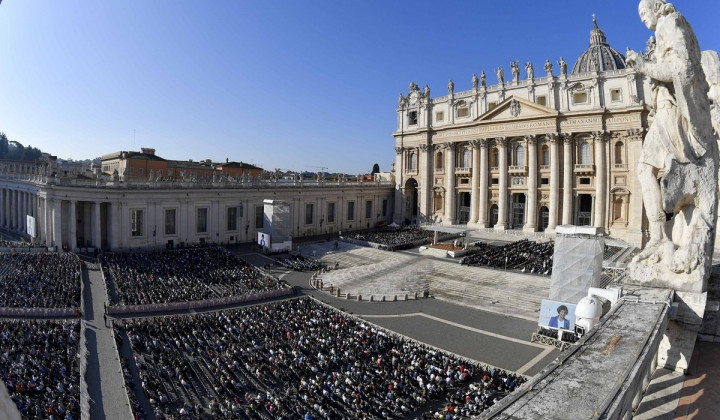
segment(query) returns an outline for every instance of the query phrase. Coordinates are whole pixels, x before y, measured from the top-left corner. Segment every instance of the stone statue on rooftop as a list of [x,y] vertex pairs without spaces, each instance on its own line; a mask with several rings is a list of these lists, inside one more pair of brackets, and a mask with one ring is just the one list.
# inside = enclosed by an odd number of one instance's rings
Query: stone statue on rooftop
[[448,94],[451,95],[453,94],[454,90],[454,83],[451,78],[448,83],[447,90],[448,88]]
[[[638,9],[642,21],[651,30],[655,31],[655,61],[647,60],[642,54],[628,50],[626,56],[627,63],[639,73],[651,78],[653,82],[652,104],[655,115],[643,143],[637,169],[645,211],[648,221],[649,241],[628,267],[629,281],[690,292],[704,292],[711,272],[717,214],[718,180],[718,144],[712,130],[708,84],[702,66],[699,44],[690,25],[674,6],[665,0],[641,0]],[[658,182],[659,171],[665,172]],[[665,220],[668,214],[674,215],[670,220]]]
[[476,73],[474,73],[472,77],[472,83],[473,89],[477,89],[479,84],[479,80]]
[[513,79],[513,82],[517,82],[519,79],[520,70],[519,67],[519,60],[516,60],[511,62],[511,71]]
[[548,77],[552,77],[553,66],[552,62],[548,59],[546,59],[546,61],[544,65],[544,68],[546,72]]
[[486,73],[483,71],[481,74],[481,86],[486,86]]
[[525,67],[525,68],[527,72],[527,77],[529,80],[533,80],[534,78],[534,68],[532,63],[530,62],[526,62]]
[[424,88],[424,95],[426,99],[428,99],[430,98],[430,94],[431,92],[430,87],[426,84]]
[[497,75],[498,81],[498,83],[502,85],[504,82],[504,72],[502,68],[500,67],[499,67],[495,69]]
[[560,57],[560,59],[558,62],[558,63],[560,67],[560,71],[561,75],[566,76],[567,74],[567,64],[563,57]]

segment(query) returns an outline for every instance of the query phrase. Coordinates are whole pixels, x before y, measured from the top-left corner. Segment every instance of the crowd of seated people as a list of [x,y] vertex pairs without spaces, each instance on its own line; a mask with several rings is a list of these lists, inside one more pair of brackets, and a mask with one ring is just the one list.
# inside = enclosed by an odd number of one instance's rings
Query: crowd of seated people
[[223,248],[214,246],[185,249],[124,253],[106,253],[101,256],[101,261],[109,278],[115,281],[117,298],[114,303],[125,305],[135,305],[193,301],[247,294],[279,289],[287,287],[286,283],[265,274]]
[[551,275],[552,271],[554,247],[554,242],[549,242],[541,243],[525,239],[503,246],[494,247],[484,243],[475,243],[476,252],[461,259],[460,263],[463,264],[517,270],[524,273],[544,275]]
[[81,268],[79,260],[74,254],[58,253],[0,253],[0,307],[43,308],[78,308],[80,304],[81,276]]
[[30,244],[19,241],[15,241],[4,239],[0,239],[0,248],[13,248],[28,247]]
[[404,418],[427,409],[429,402],[448,399],[461,390],[476,403],[465,402],[460,409],[478,412],[506,394],[523,379],[498,371],[492,371],[412,341],[389,334],[367,323],[322,305],[311,299],[305,298],[230,311],[196,315],[126,321],[122,329],[127,333],[140,374],[142,386],[157,419],[184,418],[299,419],[375,419]]
[[298,271],[316,271],[324,268],[328,265],[319,260],[311,258],[307,258],[299,254],[288,258],[280,257],[275,257],[276,264],[286,268],[291,269]]
[[52,321],[0,320],[0,373],[9,395],[19,410],[23,419],[51,419],[80,420],[80,382],[78,358],[77,354],[80,329],[79,321]]
[[[379,228],[378,230],[354,234],[348,236],[353,239],[380,244],[388,249],[397,250],[412,248],[417,241],[423,241],[423,243],[430,243],[433,239],[435,232],[423,229],[416,225],[411,225],[398,228],[386,227]],[[444,239],[447,235],[439,233],[439,234]]]

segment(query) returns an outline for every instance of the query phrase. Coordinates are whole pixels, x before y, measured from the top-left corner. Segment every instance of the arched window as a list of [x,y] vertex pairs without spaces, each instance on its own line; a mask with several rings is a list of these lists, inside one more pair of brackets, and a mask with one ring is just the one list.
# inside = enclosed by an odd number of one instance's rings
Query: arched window
[[492,152],[491,161],[491,167],[498,167],[499,165],[499,153],[498,148],[493,148]]
[[417,168],[417,156],[415,152],[411,152],[409,162],[409,169],[412,170],[416,170]]
[[615,164],[623,164],[624,159],[624,145],[622,141],[618,141],[615,145]]
[[551,164],[550,161],[550,157],[549,148],[547,145],[543,145],[541,149],[541,162],[540,164],[544,166],[548,166]]
[[462,159],[462,167],[467,168],[471,167],[471,153],[469,149],[465,149],[463,152]]
[[435,160],[435,169],[438,170],[443,170],[443,154],[442,152],[438,152],[436,155]]
[[579,148],[580,154],[580,164],[587,165],[592,163],[591,149],[590,145],[587,141],[583,141],[583,142],[580,146],[580,150]]
[[525,147],[521,144],[520,144],[515,147],[515,157],[514,155],[515,166],[525,166]]

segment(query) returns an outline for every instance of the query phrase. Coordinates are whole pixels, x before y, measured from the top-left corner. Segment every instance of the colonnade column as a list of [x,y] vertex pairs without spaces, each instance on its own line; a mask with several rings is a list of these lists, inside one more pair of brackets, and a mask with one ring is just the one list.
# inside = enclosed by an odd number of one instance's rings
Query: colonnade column
[[572,163],[572,147],[574,142],[572,136],[569,134],[564,134],[563,137],[564,144],[563,183],[563,201],[562,224],[572,224],[573,198],[573,183],[574,173]]
[[5,198],[5,189],[1,188],[0,189],[0,227],[4,227],[5,206],[6,201]]
[[550,181],[549,204],[549,218],[547,230],[552,232],[556,229],[558,217],[558,207],[559,193],[558,189],[559,181],[559,171],[558,134],[552,133],[545,136],[550,142]]
[[62,200],[55,198],[52,201],[52,240],[51,244],[61,250],[62,245],[61,222],[61,206]]
[[101,231],[100,208],[100,202],[92,202],[92,217],[91,221],[92,237],[92,243],[95,248],[101,248]]
[[534,135],[524,136],[528,144],[529,161],[528,176],[528,192],[527,203],[526,222],[524,228],[525,231],[534,232],[537,226],[537,176],[538,172],[537,147],[537,137]]
[[480,162],[479,166],[480,178],[479,192],[478,219],[478,225],[482,228],[486,228],[488,223],[488,186],[489,182],[488,157],[488,139],[479,139],[478,141],[480,149]]
[[[395,223],[402,224],[404,219],[402,211],[405,207],[403,199],[403,187],[402,183],[404,170],[403,165],[403,147],[395,147],[396,154],[395,171],[395,195],[393,217]],[[343,210],[341,206],[340,208],[341,215]]]
[[499,161],[499,180],[498,221],[494,228],[497,230],[505,230],[507,226],[508,196],[508,176],[507,143],[507,139],[503,137],[504,138],[497,138]]
[[72,199],[69,203],[68,222],[68,244],[71,251],[76,251],[77,247],[77,237],[76,228],[77,224],[76,209],[76,201]]
[[471,140],[470,142],[472,149],[472,168],[471,189],[470,200],[471,198],[470,209],[470,215],[469,224],[476,224],[478,220],[478,189],[480,173],[480,154],[479,152],[480,140]]
[[595,149],[595,182],[596,190],[594,208],[594,222],[593,226],[597,228],[603,228],[605,224],[606,196],[606,167],[605,144],[607,140],[607,133],[601,131],[593,133]]
[[448,224],[450,225],[454,224],[455,216],[455,143],[449,142],[445,143],[446,153],[446,196],[444,224]]
[[109,240],[109,245],[112,251],[119,248],[119,237],[118,214],[118,205],[115,203],[108,203],[108,220],[110,237]]

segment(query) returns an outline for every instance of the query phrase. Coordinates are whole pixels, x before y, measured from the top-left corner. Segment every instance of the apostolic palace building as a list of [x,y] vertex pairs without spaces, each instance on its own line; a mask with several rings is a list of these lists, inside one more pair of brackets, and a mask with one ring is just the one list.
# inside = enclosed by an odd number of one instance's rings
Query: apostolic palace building
[[74,248],[86,246],[119,249],[201,242],[231,243],[253,241],[263,225],[263,199],[286,201],[291,209],[291,236],[298,236],[354,230],[374,226],[379,222],[414,223],[438,222],[447,225],[465,225],[470,229],[519,230],[552,234],[558,224],[589,225],[640,247],[647,227],[635,167],[649,119],[651,88],[649,81],[626,66],[624,56],[608,45],[605,35],[594,20],[589,47],[570,68],[564,59],[547,61],[536,70],[532,63],[513,62],[507,79],[502,68],[470,77],[471,89],[459,91],[450,80],[446,95],[431,97],[430,88],[411,83],[408,94],[400,94],[395,133],[394,181],[289,181],[258,178],[259,168],[232,162],[218,163],[166,162],[151,150],[107,154],[95,179],[82,179],[45,165],[41,167],[26,162],[0,163],[0,224],[3,228],[27,233],[28,223],[35,223],[36,243]]

